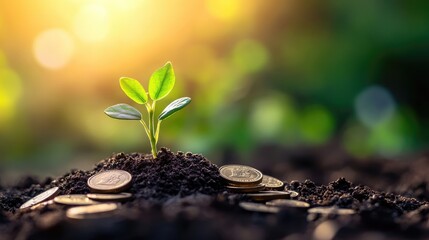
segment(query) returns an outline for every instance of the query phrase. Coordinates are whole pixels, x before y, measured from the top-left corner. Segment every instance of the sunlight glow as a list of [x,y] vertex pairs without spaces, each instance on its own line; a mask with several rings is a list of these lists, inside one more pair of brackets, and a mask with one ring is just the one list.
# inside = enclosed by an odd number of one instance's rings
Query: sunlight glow
[[19,77],[15,72],[10,69],[6,68],[0,68],[0,113],[1,111],[0,118],[0,123],[10,120],[15,114],[16,104],[18,100],[21,95],[22,89],[21,79]]
[[87,42],[98,42],[103,40],[107,37],[109,30],[109,19],[108,12],[104,6],[97,4],[89,4],[82,7],[75,17],[74,24],[74,32],[82,41]]
[[65,66],[70,60],[73,54],[74,50],[74,44],[72,39],[70,35],[65,31],[61,29],[49,29],[39,34],[36,38],[33,45],[33,49],[35,57],[38,63],[44,67],[50,69],[59,69]]

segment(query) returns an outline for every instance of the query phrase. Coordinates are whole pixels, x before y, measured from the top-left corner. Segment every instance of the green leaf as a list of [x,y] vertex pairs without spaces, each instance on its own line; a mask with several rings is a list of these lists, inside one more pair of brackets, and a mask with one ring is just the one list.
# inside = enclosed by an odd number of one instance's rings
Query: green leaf
[[105,109],[105,114],[112,118],[126,120],[141,120],[142,116],[140,112],[138,110],[131,106],[127,104],[116,104]]
[[175,76],[173,68],[171,62],[167,62],[164,66],[154,72],[151,77],[149,83],[149,94],[152,100],[156,101],[161,99],[168,95],[173,88],[174,86],[175,80]]
[[177,99],[170,103],[162,112],[159,116],[158,118],[159,120],[163,120],[167,118],[176,112],[183,108],[191,102],[191,98],[187,97],[184,97]]
[[134,101],[139,104],[144,104],[146,103],[148,99],[147,94],[145,90],[141,84],[136,80],[131,78],[126,77],[122,77],[121,79],[120,77],[120,85],[125,94]]

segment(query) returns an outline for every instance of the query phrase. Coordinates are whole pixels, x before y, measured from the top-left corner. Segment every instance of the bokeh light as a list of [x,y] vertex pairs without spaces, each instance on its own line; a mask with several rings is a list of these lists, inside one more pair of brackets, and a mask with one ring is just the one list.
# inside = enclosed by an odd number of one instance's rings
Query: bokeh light
[[71,59],[73,55],[74,49],[74,44],[71,36],[65,31],[61,29],[49,29],[39,34],[34,41],[33,49],[35,58],[40,65],[46,68],[51,69],[59,69],[65,66]]

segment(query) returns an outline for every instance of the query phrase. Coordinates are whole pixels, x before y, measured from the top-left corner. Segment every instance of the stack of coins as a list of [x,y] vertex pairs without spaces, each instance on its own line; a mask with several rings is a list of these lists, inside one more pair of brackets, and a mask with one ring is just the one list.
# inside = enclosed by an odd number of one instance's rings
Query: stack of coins
[[88,186],[93,193],[87,194],[73,194],[57,196],[59,192],[59,188],[57,187],[52,188],[36,196],[23,204],[20,209],[25,211],[29,209],[34,210],[42,208],[52,204],[57,204],[74,207],[67,209],[66,216],[71,219],[90,219],[108,216],[116,210],[117,210],[120,205],[115,202],[120,202],[128,200],[132,198],[132,194],[128,193],[122,192],[130,187],[132,178],[131,174],[122,170],[111,170],[98,173],[90,177],[87,182]]
[[238,205],[245,210],[252,211],[270,213],[277,213],[281,208],[290,207],[307,209],[310,205],[307,203],[290,199],[296,198],[299,193],[285,189],[283,182],[278,179],[268,175],[264,175],[258,170],[252,167],[241,165],[224,165],[219,168],[220,175],[225,181],[227,190],[233,193],[242,193],[244,197],[253,202],[242,202]]

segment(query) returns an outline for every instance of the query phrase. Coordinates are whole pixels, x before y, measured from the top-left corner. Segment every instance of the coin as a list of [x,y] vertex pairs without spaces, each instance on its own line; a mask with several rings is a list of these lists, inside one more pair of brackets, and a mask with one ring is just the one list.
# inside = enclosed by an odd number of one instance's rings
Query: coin
[[30,209],[33,210],[42,209],[48,206],[49,205],[54,204],[54,201],[52,200],[48,200],[50,201],[45,201],[37,204],[31,207]]
[[356,211],[352,209],[339,208],[335,207],[313,207],[315,208],[308,209],[308,213],[318,214],[325,215],[352,215],[356,213]]
[[266,188],[270,189],[281,190],[283,188],[284,184],[283,182],[278,179],[267,175],[263,175],[262,182],[262,184],[264,184]]
[[88,219],[99,218],[108,216],[114,211],[118,209],[118,204],[114,203],[105,203],[101,204],[98,204],[86,206],[76,207],[71,208],[67,210],[66,215],[68,218],[73,219]]
[[90,199],[85,195],[81,194],[72,194],[70,195],[61,195],[54,198],[54,202],[57,203],[67,205],[89,205],[95,204],[99,203]]
[[20,206],[20,209],[23,210],[31,207],[37,204],[53,198],[59,193],[59,189],[58,187],[54,187],[54,188],[49,189],[38,195],[32,198]]
[[285,190],[286,193],[287,191],[290,195],[290,198],[294,198],[298,196],[300,194],[298,192],[290,190]]
[[226,188],[231,191],[233,192],[244,193],[257,192],[261,191],[265,189],[265,186],[262,184],[258,184],[258,185],[251,186],[253,185],[247,186],[241,186],[227,185]]
[[263,204],[248,202],[240,202],[239,205],[242,208],[248,211],[260,212],[267,213],[277,213],[281,210],[278,207],[270,206]]
[[277,199],[268,202],[265,204],[272,206],[282,207],[301,208],[309,208],[310,206],[310,204],[306,202],[296,200],[284,199]]
[[254,168],[248,166],[240,165],[225,165],[219,168],[220,176],[230,183],[232,184],[239,185],[259,184],[262,180],[262,173],[258,170]]
[[131,193],[108,194],[101,194],[95,193],[92,193],[85,195],[89,198],[93,200],[100,201],[124,201],[129,199],[133,196],[132,195]]
[[290,197],[290,193],[282,191],[260,191],[262,192],[246,194],[247,197],[254,201],[268,201],[276,199],[289,199]]
[[106,171],[100,172],[90,177],[87,182],[88,185],[93,191],[103,193],[117,193],[127,189],[130,185],[132,177],[131,174],[126,171],[122,170],[110,170]]

